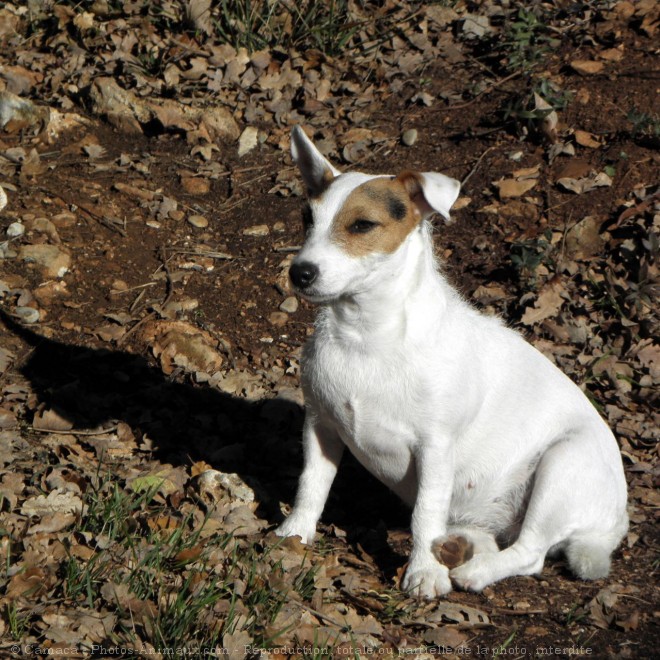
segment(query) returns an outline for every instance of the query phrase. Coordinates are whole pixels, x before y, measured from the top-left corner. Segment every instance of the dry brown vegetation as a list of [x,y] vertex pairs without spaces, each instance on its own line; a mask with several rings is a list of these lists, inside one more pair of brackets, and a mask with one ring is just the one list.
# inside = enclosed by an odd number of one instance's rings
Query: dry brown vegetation
[[[225,0],[53,2],[3,3],[0,13],[0,182],[9,199],[0,216],[0,594],[0,654],[16,657],[50,652],[65,657],[257,656],[460,655],[530,657],[571,653],[601,658],[649,658],[657,654],[657,411],[660,353],[657,337],[660,118],[657,104],[659,11],[654,1],[406,2]],[[478,594],[454,593],[435,603],[418,604],[397,590],[409,543],[408,512],[350,459],[343,465],[313,550],[270,533],[291,502],[300,465],[301,396],[298,387],[300,347],[309,333],[314,310],[291,294],[285,272],[300,240],[301,183],[288,155],[290,125],[305,124],[318,145],[339,166],[394,173],[406,169],[439,170],[464,181],[453,225],[437,229],[437,248],[452,281],[482,309],[503,315],[583,387],[619,438],[630,487],[631,528],[607,580],[584,584],[572,578],[561,561],[549,561],[540,576],[506,580]]]

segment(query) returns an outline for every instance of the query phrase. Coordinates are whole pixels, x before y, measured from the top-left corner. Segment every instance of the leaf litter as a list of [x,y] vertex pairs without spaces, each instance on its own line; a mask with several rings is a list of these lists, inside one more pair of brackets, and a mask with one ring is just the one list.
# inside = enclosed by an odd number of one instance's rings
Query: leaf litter
[[[476,643],[499,647],[515,629],[522,644],[575,646],[582,639],[604,657],[631,657],[641,649],[654,649],[648,576],[657,539],[650,530],[657,507],[657,386],[660,379],[657,336],[658,160],[645,146],[658,127],[647,97],[627,77],[647,60],[659,20],[653,2],[566,9],[553,2],[539,9],[562,43],[549,53],[541,25],[506,3],[419,7],[388,1],[377,9],[346,2],[346,27],[324,35],[299,29],[304,15],[282,3],[273,16],[277,44],[260,37],[267,15],[243,15],[241,39],[230,40],[219,4],[165,2],[157,14],[149,3],[55,5],[52,15],[38,2],[29,11],[11,2],[0,8],[0,36],[8,47],[0,60],[0,182],[10,201],[0,217],[0,296],[4,323],[0,353],[0,546],[6,561],[0,609],[0,637],[56,651],[74,643],[85,655],[94,644],[131,649],[150,658],[177,644],[226,650],[231,657],[244,658],[246,645],[273,650],[304,644],[348,653],[377,648],[394,653],[432,647],[467,651]],[[340,165],[373,168],[437,167],[467,182],[459,219],[438,242],[461,288],[488,311],[503,314],[587,390],[617,433],[628,472],[632,527],[609,580],[591,586],[567,579],[561,564],[549,562],[540,578],[517,578],[476,595],[459,593],[425,606],[396,591],[409,543],[408,514],[350,461],[338,482],[315,550],[268,533],[291,502],[300,458],[300,349],[313,312],[292,296],[285,272],[297,245],[301,183],[287,156],[289,127],[306,123],[324,153]],[[603,113],[606,75],[628,86],[627,107]],[[518,60],[512,59],[510,22],[523,22],[535,39],[516,31]]]

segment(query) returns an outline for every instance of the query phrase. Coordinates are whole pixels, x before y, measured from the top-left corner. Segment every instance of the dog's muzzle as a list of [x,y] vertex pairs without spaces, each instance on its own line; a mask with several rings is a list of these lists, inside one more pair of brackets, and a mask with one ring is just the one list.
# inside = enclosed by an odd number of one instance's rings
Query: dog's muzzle
[[319,268],[314,264],[307,262],[302,262],[298,263],[293,263],[290,268],[289,273],[290,278],[295,287],[303,292],[307,288],[318,278],[319,272]]

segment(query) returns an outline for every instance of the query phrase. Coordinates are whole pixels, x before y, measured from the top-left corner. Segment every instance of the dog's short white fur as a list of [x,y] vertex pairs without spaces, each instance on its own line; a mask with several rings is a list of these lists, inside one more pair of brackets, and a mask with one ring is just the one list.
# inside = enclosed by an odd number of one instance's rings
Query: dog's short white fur
[[[582,579],[596,579],[608,575],[611,554],[627,530],[626,487],[621,458],[614,436],[581,390],[545,357],[499,319],[479,313],[450,286],[436,265],[428,216],[435,211],[448,218],[461,184],[438,173],[405,173],[397,177],[338,172],[298,126],[292,131],[292,153],[308,189],[313,223],[290,272],[299,294],[320,305],[314,334],[305,347],[302,378],[306,407],[303,442],[304,466],[292,512],[276,532],[282,536],[297,536],[311,544],[345,445],[367,469],[412,507],[412,551],[401,587],[420,597],[431,598],[450,592],[452,585],[478,591],[499,579],[540,572],[548,552],[564,551],[572,571]],[[461,535],[473,546],[474,557],[451,571],[432,552],[433,542]]]

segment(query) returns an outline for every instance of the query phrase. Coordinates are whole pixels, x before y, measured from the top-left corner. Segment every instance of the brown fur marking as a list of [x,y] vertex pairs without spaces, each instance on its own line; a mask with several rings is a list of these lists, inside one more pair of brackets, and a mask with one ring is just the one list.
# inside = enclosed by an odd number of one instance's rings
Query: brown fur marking
[[[369,181],[359,186],[351,193],[333,221],[332,235],[334,240],[349,254],[357,257],[372,253],[392,253],[400,246],[411,231],[417,226],[421,219],[419,212],[413,203],[404,183],[398,179],[377,178]],[[350,228],[358,219],[376,223],[373,229],[365,233],[351,233]]]

